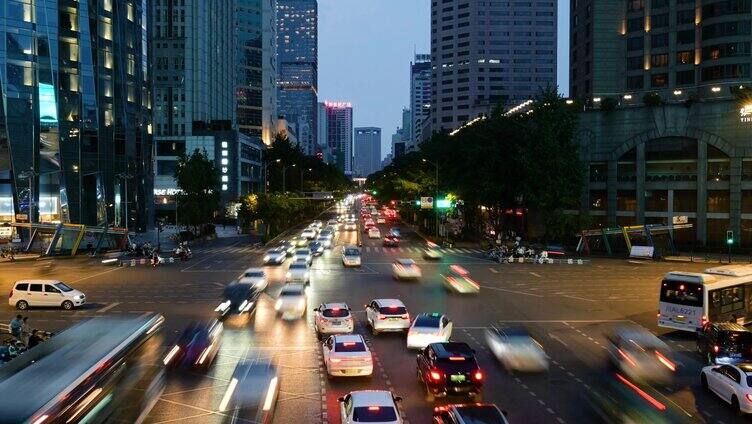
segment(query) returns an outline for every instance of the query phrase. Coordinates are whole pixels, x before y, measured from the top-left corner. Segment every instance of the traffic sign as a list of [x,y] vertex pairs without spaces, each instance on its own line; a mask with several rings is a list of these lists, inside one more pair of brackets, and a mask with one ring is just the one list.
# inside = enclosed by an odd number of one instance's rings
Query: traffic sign
[[433,204],[434,198],[432,197],[421,197],[420,203],[421,209],[431,209],[433,208]]

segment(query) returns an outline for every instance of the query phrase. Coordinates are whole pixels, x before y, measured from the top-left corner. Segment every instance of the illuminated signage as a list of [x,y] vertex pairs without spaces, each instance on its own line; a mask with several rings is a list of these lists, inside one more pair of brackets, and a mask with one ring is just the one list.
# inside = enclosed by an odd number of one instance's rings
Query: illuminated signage
[[39,100],[40,120],[42,123],[53,124],[58,122],[57,115],[57,111],[54,88],[51,84],[39,83],[38,88]]
[[180,189],[170,188],[166,189],[154,189],[154,192],[153,190],[155,196],[173,196],[182,192]]
[[748,105],[746,105],[741,108],[740,109],[740,121],[744,123],[747,123],[752,122],[752,104]]

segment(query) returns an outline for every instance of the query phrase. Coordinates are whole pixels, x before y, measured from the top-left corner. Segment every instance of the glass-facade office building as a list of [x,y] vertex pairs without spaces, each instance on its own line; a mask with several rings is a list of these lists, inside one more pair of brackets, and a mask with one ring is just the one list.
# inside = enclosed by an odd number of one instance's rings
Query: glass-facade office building
[[56,222],[125,227],[127,215],[129,229],[145,228],[148,221],[146,205],[151,189],[150,80],[148,62],[148,41],[147,0],[107,0],[91,1],[61,0],[3,0],[0,4],[0,164],[0,222]]

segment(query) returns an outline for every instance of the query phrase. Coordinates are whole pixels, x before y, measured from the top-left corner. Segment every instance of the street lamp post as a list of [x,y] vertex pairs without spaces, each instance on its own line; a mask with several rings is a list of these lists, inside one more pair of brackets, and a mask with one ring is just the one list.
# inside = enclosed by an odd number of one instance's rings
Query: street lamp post
[[286,191],[286,172],[288,168],[292,167],[296,167],[296,164],[294,164],[287,166],[283,166],[282,180],[283,180],[282,189],[283,195]]
[[[269,164],[268,162],[264,162],[263,167],[264,165],[264,194],[267,194],[268,190],[268,168]],[[276,163],[281,163],[281,159],[277,159],[273,162]]]
[[422,161],[429,164],[434,165],[435,169],[436,189],[434,199],[435,224],[436,236],[438,240],[439,234],[439,215],[438,204],[439,182],[439,167],[438,163],[433,162],[423,158]]
[[[301,193],[303,191],[304,173],[305,169],[301,168],[300,173],[301,178],[300,189]],[[312,172],[312,168],[308,168],[307,170],[308,172]]]

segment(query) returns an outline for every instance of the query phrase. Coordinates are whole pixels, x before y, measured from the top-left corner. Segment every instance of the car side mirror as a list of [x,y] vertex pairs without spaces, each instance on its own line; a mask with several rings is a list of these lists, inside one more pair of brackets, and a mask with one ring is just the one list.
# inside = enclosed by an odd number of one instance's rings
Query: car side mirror
[[394,401],[397,402],[402,402],[403,398],[400,396],[396,396],[395,398],[394,396]]
[[344,402],[344,397],[340,397],[336,400],[338,400],[338,402]]
[[366,308],[368,308],[370,306],[366,304],[366,305],[363,306]]
[[319,308],[317,307],[318,308],[314,308],[313,311],[318,312],[319,312]]

